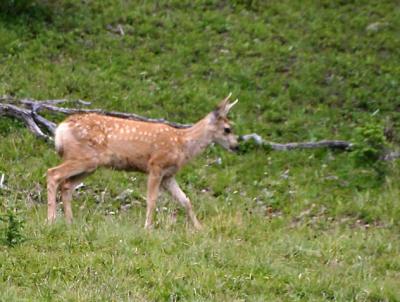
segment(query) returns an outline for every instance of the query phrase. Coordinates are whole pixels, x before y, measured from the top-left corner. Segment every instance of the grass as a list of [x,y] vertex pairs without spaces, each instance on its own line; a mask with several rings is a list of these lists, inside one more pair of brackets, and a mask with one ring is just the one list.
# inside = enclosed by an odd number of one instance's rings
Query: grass
[[[193,201],[196,213],[205,226],[205,231],[196,232],[187,224],[182,209],[163,194],[158,204],[157,227],[150,233],[143,231],[145,208],[145,179],[143,175],[102,170],[85,180],[85,186],[74,195],[75,224],[68,226],[61,220],[52,227],[45,224],[46,208],[45,171],[59,161],[52,147],[34,138],[19,121],[0,118],[0,174],[5,173],[5,187],[0,192],[0,268],[0,301],[399,301],[400,247],[399,162],[376,166],[376,162],[356,161],[369,153],[368,137],[358,136],[374,128],[373,137],[386,142],[391,149],[400,142],[398,29],[400,25],[399,11],[394,1],[212,1],[82,1],[7,0],[0,4],[0,94],[41,99],[62,98],[91,100],[93,107],[130,112],[187,123],[201,118],[231,91],[240,100],[231,116],[238,134],[257,132],[266,139],[281,142],[326,139],[344,139],[362,144],[357,153],[320,150],[282,152],[253,148],[239,155],[228,154],[214,146],[182,170],[177,179]],[[6,233],[18,239],[12,248],[7,242]],[[23,223],[12,225],[6,218],[10,215]],[[119,34],[119,24],[126,34]]]

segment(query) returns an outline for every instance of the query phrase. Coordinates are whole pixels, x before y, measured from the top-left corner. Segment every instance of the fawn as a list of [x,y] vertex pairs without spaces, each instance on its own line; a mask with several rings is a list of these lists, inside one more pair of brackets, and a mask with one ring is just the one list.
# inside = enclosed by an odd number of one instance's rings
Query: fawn
[[107,167],[119,170],[140,171],[148,174],[147,189],[147,206],[145,228],[152,228],[153,214],[160,187],[166,189],[186,210],[187,215],[196,229],[200,229],[201,225],[193,211],[191,203],[176,181],[175,175],[184,164],[200,153],[209,145],[214,142],[219,144],[229,151],[235,151],[238,146],[237,136],[233,134],[227,117],[229,110],[238,102],[229,103],[230,94],[221,102],[217,108],[195,124],[189,128],[181,129],[175,128],[162,123],[145,122],[112,117],[93,113],[73,115],[69,117],[58,126],[55,133],[55,142],[56,150],[63,160],[61,164],[47,171],[48,209],[48,222],[53,223],[56,218],[56,201],[57,189],[60,188],[65,217],[69,224],[72,220],[71,198],[75,187],[87,176],[93,172],[99,167]]

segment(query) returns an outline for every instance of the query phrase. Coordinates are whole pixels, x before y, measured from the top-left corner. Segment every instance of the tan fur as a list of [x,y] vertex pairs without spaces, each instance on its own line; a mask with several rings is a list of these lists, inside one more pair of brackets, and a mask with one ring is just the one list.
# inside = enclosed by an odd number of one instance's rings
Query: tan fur
[[190,201],[176,183],[174,176],[185,163],[205,149],[211,142],[217,142],[227,149],[233,150],[237,145],[236,136],[231,133],[225,133],[230,126],[226,116],[232,106],[226,98],[220,105],[216,111],[212,112],[189,129],[177,129],[162,123],[153,123],[129,120],[96,114],[81,114],[71,116],[59,125],[56,131],[55,140],[56,150],[62,156],[63,164],[48,170],[48,222],[53,222],[56,217],[56,192],[60,186],[65,215],[68,222],[72,220],[71,200],[73,190],[80,181],[99,167],[103,166],[123,170],[140,171],[149,174],[147,198],[146,228],[151,227],[153,213],[160,186],[164,188],[186,208],[188,216],[196,228],[202,227],[193,212]]

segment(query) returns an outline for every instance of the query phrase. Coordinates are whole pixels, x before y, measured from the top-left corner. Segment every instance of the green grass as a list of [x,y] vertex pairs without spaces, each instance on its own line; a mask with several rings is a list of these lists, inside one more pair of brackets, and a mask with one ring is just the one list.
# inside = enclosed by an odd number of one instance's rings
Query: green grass
[[[75,194],[73,206],[75,221],[72,226],[65,225],[62,219],[53,226],[45,225],[46,208],[45,171],[59,162],[52,146],[33,137],[20,122],[5,118],[0,118],[0,175],[4,173],[6,188],[0,190],[0,254],[0,301],[400,301],[398,282],[400,275],[400,167],[397,161],[383,165],[360,161],[368,151],[367,138],[359,134],[376,128],[373,138],[384,140],[391,149],[400,143],[399,81],[400,71],[399,33],[400,11],[395,1],[230,1],[196,0],[146,1],[8,0],[0,3],[0,94],[41,99],[63,98],[90,100],[94,108],[129,112],[187,123],[200,119],[231,91],[240,100],[231,115],[237,134],[256,132],[268,140],[282,142],[327,139],[342,139],[362,144],[358,152],[339,152],[324,150],[279,152],[251,147],[241,155],[229,154],[214,146],[182,170],[177,179],[193,201],[195,210],[206,229],[196,233],[187,222],[183,210],[165,195],[160,196],[155,228],[151,233],[143,230],[145,211],[145,176],[140,174],[102,170],[85,180],[85,186]],[[10,226],[7,214],[25,223]],[[7,232],[17,240],[12,248],[6,239]],[[129,188],[133,190],[126,199],[117,198]],[[118,34],[117,26],[122,25],[125,35]],[[222,164],[214,163],[220,156]]]

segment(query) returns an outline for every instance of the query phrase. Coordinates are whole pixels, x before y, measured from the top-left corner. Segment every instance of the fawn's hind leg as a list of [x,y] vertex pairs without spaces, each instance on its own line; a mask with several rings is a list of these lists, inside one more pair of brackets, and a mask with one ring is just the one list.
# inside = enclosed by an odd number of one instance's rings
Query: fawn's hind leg
[[63,205],[64,209],[64,213],[67,223],[71,223],[73,218],[72,209],[71,205],[72,195],[75,189],[82,181],[87,175],[88,177],[88,173],[84,173],[67,179],[61,184],[61,198]]
[[189,198],[186,195],[179,186],[174,177],[168,177],[170,178],[165,178],[163,182],[163,185],[178,202],[185,208],[187,215],[190,219],[194,226],[199,231],[202,227],[195,214],[192,208],[192,205]]
[[94,171],[98,165],[94,162],[89,160],[84,161],[82,160],[79,161],[75,160],[68,160],[60,165],[50,169],[47,172],[47,180],[48,202],[48,216],[47,218],[49,223],[55,222],[56,216],[56,200],[57,190],[60,184],[67,180],[67,179],[84,173],[88,173]]

